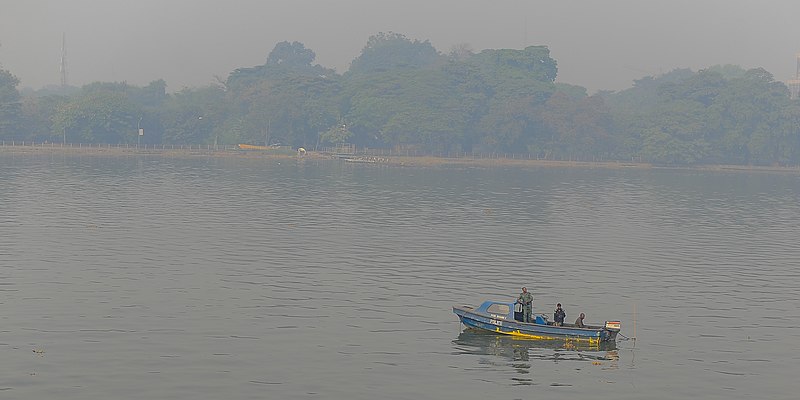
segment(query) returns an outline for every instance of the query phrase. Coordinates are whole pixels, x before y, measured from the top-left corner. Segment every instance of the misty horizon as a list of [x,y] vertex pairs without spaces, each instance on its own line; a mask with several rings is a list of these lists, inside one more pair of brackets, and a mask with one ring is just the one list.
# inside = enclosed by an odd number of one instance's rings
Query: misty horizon
[[698,70],[715,65],[737,64],[745,69],[763,67],[781,81],[796,77],[795,55],[800,47],[796,40],[800,29],[793,22],[793,11],[800,11],[800,5],[786,1],[771,2],[772,9],[765,9],[763,2],[745,1],[732,6],[723,0],[692,2],[683,0],[651,4],[629,0],[559,4],[539,4],[529,1],[507,1],[497,5],[474,1],[443,1],[432,4],[416,0],[399,3],[353,0],[334,3],[316,1],[276,2],[240,1],[234,2],[173,0],[166,3],[148,0],[132,3],[113,0],[79,0],[68,2],[50,0],[12,1],[0,18],[0,65],[20,78],[20,88],[39,88],[60,83],[61,36],[65,34],[68,83],[74,87],[101,80],[141,85],[164,78],[170,92],[212,84],[236,69],[262,65],[277,42],[300,42],[317,54],[314,63],[344,74],[352,60],[358,57],[369,37],[380,32],[396,32],[413,40],[428,41],[441,53],[449,53],[453,47],[465,45],[476,53],[486,49],[520,49],[533,45],[547,45],[558,64],[557,82],[583,86],[591,92],[602,90],[624,90],[642,77],[656,76],[681,67]]

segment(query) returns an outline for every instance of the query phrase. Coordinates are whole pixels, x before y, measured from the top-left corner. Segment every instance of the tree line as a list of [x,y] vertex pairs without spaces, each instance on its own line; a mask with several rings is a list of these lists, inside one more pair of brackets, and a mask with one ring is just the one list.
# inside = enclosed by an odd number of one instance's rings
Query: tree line
[[[80,87],[54,87],[20,93],[17,79],[11,72],[0,68],[0,140],[14,140],[122,144],[278,144],[315,149],[347,143],[364,148],[413,150],[421,154],[492,152],[527,154],[544,159],[641,161],[668,164],[707,164],[800,165],[800,106],[790,98],[787,87],[762,68],[746,69],[736,66],[713,66],[698,72],[679,68],[663,75],[640,78],[627,90],[589,95],[584,87],[555,82],[558,69],[546,46],[531,46],[524,49],[489,49],[474,53],[468,46],[457,46],[445,55],[426,41],[414,40],[392,32],[373,35],[344,74],[315,64],[315,53],[298,42],[279,42],[261,65],[235,70],[215,84],[167,93],[164,79],[140,87],[121,82],[96,82]],[[138,137],[138,128],[144,129],[146,135]]]

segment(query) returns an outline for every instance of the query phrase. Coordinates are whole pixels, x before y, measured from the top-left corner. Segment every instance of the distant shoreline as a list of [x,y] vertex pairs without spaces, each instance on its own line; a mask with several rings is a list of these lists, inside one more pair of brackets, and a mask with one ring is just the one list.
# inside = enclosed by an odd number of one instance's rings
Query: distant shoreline
[[230,146],[215,148],[211,146],[199,146],[167,148],[150,148],[130,146],[81,146],[54,144],[50,143],[30,145],[12,145],[4,143],[0,146],[0,156],[7,154],[21,155],[76,154],[94,156],[149,156],[172,157],[198,157],[294,159],[323,160],[340,160],[344,162],[374,165],[412,167],[440,167],[444,166],[465,167],[473,166],[490,168],[495,167],[555,167],[619,169],[649,169],[705,171],[778,173],[800,174],[800,167],[731,165],[694,165],[690,166],[668,165],[657,165],[641,162],[599,161],[568,161],[510,158],[482,158],[462,157],[456,158],[428,156],[375,156],[355,154],[351,155],[336,155],[328,153],[307,151],[303,156],[288,152],[246,151]]

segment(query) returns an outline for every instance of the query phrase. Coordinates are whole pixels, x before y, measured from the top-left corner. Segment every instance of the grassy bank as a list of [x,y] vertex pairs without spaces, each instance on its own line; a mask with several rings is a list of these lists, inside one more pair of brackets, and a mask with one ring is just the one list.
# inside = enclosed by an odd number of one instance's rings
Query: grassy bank
[[89,156],[149,156],[172,157],[221,157],[294,159],[317,160],[332,159],[344,162],[354,162],[362,164],[407,167],[490,167],[557,167],[621,169],[625,168],[646,169],[672,169],[706,171],[729,171],[800,174],[800,167],[796,166],[701,165],[685,166],[655,165],[651,163],[607,161],[600,162],[564,161],[517,158],[490,158],[460,157],[456,158],[423,156],[390,156],[376,157],[353,155],[337,155],[320,152],[307,152],[301,156],[292,150],[283,149],[250,151],[239,149],[235,146],[213,146],[209,145],[179,146],[155,146],[105,145],[82,145],[49,143],[25,144],[10,144],[6,142],[0,144],[0,154],[34,155],[39,154],[77,154]]

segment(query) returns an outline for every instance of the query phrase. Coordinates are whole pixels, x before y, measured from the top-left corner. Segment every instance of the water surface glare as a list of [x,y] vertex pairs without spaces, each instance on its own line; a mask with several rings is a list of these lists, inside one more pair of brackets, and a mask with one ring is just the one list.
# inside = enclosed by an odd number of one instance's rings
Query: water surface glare
[[[611,399],[795,399],[800,388],[800,247],[800,175],[653,170],[529,168],[421,168],[356,165],[328,160],[125,157],[0,154],[0,399],[470,399],[574,398]],[[560,301],[572,321],[583,311],[590,322],[621,318],[624,333],[637,341],[620,341],[615,349],[596,349],[512,339],[462,330],[451,306],[515,298],[523,284],[534,292],[536,312],[549,314]]]

